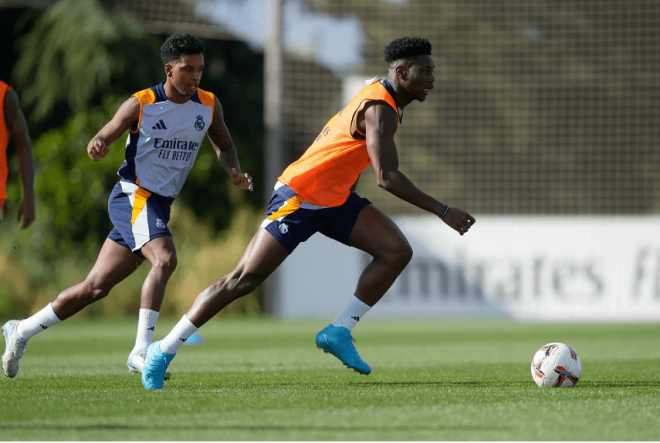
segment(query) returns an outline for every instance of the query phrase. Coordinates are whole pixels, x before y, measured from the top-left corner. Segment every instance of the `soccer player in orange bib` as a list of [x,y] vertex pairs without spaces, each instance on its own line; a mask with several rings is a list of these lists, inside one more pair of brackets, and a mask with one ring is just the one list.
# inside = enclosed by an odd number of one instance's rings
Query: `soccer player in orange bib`
[[399,169],[398,156],[393,137],[401,123],[404,108],[415,100],[423,102],[434,88],[434,64],[429,41],[419,37],[406,37],[390,42],[383,51],[390,71],[386,79],[376,78],[331,119],[300,159],[286,168],[275,186],[264,221],[233,270],[200,293],[187,313],[162,341],[153,343],[148,349],[142,379],[145,389],[162,389],[164,373],[181,345],[206,322],[234,300],[250,293],[268,277],[294,250],[296,246],[318,232],[340,242],[369,253],[373,258],[360,277],[354,295],[332,323],[317,334],[316,345],[335,356],[347,366],[362,374],[369,374],[372,370],[357,354],[351,333],[356,324],[385,293],[404,269],[412,257],[412,250],[407,240],[391,219],[353,191],[360,173],[371,164],[375,171],[379,187],[410,203],[436,215],[450,227],[463,236],[476,221],[470,214],[442,203],[418,189]]
[[26,120],[21,110],[18,95],[8,84],[0,81],[0,222],[2,222],[4,214],[4,204],[8,198],[6,188],[8,176],[7,149],[11,141],[16,149],[23,183],[24,193],[23,200],[18,209],[18,218],[22,220],[21,229],[27,228],[35,219],[34,174],[35,167],[33,151]]

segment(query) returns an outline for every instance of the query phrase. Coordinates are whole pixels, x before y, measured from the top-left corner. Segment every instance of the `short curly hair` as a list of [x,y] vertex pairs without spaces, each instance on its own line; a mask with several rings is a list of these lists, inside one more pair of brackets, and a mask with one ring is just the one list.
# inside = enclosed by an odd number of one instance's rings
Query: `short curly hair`
[[385,61],[391,66],[396,61],[404,58],[421,56],[422,55],[431,55],[432,46],[428,39],[419,37],[403,37],[391,41],[383,50]]
[[204,45],[200,38],[189,34],[176,34],[167,38],[161,47],[160,52],[161,60],[164,65],[174,60],[178,60],[183,55],[189,55],[203,53],[204,51]]

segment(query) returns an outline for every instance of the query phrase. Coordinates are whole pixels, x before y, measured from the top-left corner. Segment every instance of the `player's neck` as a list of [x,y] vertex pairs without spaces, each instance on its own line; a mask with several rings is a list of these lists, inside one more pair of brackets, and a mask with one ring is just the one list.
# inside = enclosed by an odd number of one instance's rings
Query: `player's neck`
[[396,103],[399,108],[403,109],[414,100],[414,97],[399,83],[395,80],[389,75],[388,75],[387,79],[391,85],[394,91],[395,99]]
[[167,80],[163,86],[163,88],[166,96],[168,100],[172,102],[177,104],[181,104],[185,103],[190,100],[192,96],[180,94]]

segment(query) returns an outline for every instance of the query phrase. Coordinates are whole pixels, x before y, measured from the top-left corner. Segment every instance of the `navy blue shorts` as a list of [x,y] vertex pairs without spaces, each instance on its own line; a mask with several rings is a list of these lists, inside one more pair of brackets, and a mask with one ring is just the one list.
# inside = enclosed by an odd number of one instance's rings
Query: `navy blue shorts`
[[108,236],[109,239],[135,252],[140,250],[145,244],[156,238],[164,236],[172,236],[167,224],[170,218],[170,209],[174,199],[153,194],[133,183],[121,179],[115,186],[109,198],[108,207],[108,212],[114,227]]
[[310,204],[302,200],[293,189],[279,182],[270,199],[266,216],[261,226],[274,236],[291,254],[300,243],[310,238],[314,233],[318,232],[341,243],[348,245],[348,240],[360,212],[363,208],[371,203],[368,199],[360,197],[357,193],[351,193],[345,203],[336,207],[323,207]]

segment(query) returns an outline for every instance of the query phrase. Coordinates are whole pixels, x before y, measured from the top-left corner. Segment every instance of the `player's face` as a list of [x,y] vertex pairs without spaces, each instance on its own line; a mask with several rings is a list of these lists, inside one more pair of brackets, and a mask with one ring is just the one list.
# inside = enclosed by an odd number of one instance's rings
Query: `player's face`
[[407,91],[416,99],[420,101],[424,101],[434,87],[433,84],[435,80],[433,73],[435,66],[433,58],[430,54],[423,56],[419,56],[409,67],[407,78],[404,82],[402,82]]
[[201,80],[204,63],[204,58],[202,54],[184,55],[177,60],[168,63],[165,67],[168,79],[176,91],[183,96],[192,96],[196,91]]

